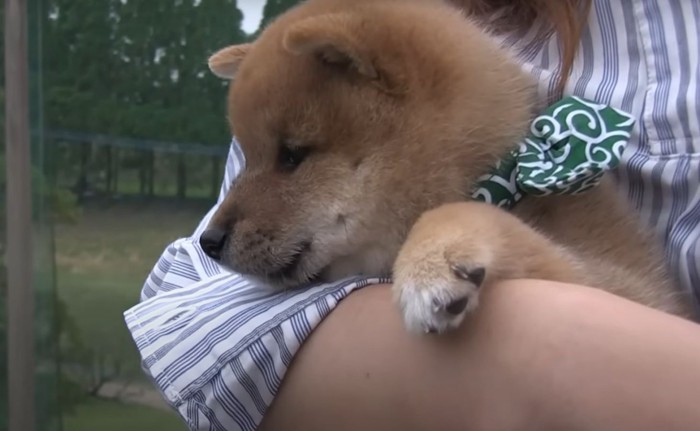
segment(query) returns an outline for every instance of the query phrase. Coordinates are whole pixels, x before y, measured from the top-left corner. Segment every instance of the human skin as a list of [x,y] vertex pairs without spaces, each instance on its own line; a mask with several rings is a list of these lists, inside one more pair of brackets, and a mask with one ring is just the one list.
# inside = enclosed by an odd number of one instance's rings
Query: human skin
[[537,280],[516,280],[496,283],[484,289],[480,308],[452,334],[413,336],[406,331],[387,285],[368,287],[349,296],[320,324],[298,353],[260,429],[264,431],[425,430],[458,431],[595,430],[697,430],[700,425],[700,326],[596,289]]

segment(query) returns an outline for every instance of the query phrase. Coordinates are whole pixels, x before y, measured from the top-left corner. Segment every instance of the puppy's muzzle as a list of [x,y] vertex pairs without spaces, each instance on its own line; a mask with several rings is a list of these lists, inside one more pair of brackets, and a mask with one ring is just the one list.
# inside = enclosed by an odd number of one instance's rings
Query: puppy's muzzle
[[311,240],[299,241],[295,238],[280,240],[274,231],[265,230],[251,221],[237,219],[232,221],[228,219],[226,224],[220,221],[211,223],[199,238],[199,243],[203,252],[213,260],[235,272],[261,278],[276,284],[282,284],[290,281],[295,282],[301,277],[308,278],[304,264],[304,260],[312,249]]
[[227,232],[218,228],[210,228],[205,230],[200,237],[200,245],[207,256],[217,261],[221,259],[221,255],[227,238]]

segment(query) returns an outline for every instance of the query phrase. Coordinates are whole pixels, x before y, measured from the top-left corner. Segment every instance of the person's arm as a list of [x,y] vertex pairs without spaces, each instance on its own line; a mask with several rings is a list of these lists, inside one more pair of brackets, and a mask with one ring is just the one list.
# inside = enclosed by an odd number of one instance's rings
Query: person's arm
[[700,326],[595,289],[543,281],[519,280],[499,283],[485,291],[481,307],[455,334],[443,336],[411,336],[406,332],[387,286],[369,287],[348,297],[321,323],[295,357],[279,393],[259,430],[263,431],[368,430],[395,431],[564,430],[619,431],[700,430]]

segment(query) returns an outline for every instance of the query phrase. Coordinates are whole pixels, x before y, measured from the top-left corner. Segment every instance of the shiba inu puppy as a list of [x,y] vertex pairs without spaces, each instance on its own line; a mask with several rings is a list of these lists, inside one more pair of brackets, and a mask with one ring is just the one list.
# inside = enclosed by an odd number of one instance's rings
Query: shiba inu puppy
[[469,199],[476,179],[489,171],[524,136],[533,117],[534,87],[528,75],[495,41],[456,6],[437,0],[308,0],[277,18],[254,43],[225,47],[209,58],[210,70],[231,82],[229,97],[229,121],[246,157],[246,165],[200,240],[206,253],[227,267],[283,289],[355,275],[393,275],[395,296],[408,329],[415,332],[441,332],[457,327],[465,315],[477,307],[480,289],[498,279],[533,278],[569,282],[597,287],[673,314],[690,316],[690,305],[665,271],[660,248],[652,234],[642,227],[617,195],[610,179],[583,194],[525,198],[511,212]]

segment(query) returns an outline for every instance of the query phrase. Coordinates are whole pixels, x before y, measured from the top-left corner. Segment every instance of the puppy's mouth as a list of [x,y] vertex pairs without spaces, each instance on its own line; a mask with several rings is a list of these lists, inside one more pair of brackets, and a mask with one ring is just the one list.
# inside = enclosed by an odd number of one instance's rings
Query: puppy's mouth
[[265,275],[269,280],[276,284],[289,285],[294,282],[299,283],[306,283],[315,281],[318,273],[309,274],[302,268],[302,264],[305,257],[311,250],[311,241],[306,241],[301,243],[296,252],[290,256],[288,263],[282,267]]

